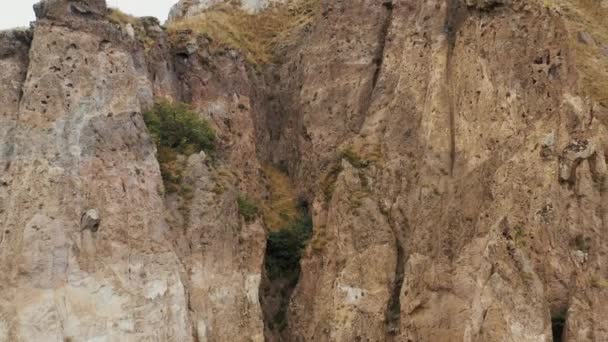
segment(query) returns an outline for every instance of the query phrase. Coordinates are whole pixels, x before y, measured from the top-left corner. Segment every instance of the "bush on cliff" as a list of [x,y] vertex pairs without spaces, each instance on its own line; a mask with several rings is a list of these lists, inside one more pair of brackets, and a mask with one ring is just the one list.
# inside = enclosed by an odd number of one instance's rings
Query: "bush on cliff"
[[179,191],[183,166],[177,154],[189,155],[203,151],[211,155],[215,150],[216,136],[214,131],[207,121],[203,120],[184,103],[171,103],[164,100],[155,104],[152,109],[143,114],[144,120],[156,144],[158,151],[157,156],[166,190],[171,193]]
[[300,268],[300,260],[307,243],[311,237],[313,226],[312,218],[307,213],[303,213],[300,217],[289,225],[277,231],[269,232],[267,241],[266,260],[266,269],[270,278],[275,279],[281,277],[289,278],[291,276],[298,276]]
[[144,113],[144,119],[149,130],[153,136],[157,145],[172,149],[180,153],[188,155],[202,151],[209,153],[213,152],[215,148],[216,137],[213,129],[206,120],[200,119],[198,115],[189,109],[188,105],[183,103],[172,103],[164,101],[155,104],[151,110]]
[[259,208],[255,201],[246,196],[240,195],[237,199],[238,209],[239,207],[239,212],[243,217],[247,223],[253,222],[259,213]]

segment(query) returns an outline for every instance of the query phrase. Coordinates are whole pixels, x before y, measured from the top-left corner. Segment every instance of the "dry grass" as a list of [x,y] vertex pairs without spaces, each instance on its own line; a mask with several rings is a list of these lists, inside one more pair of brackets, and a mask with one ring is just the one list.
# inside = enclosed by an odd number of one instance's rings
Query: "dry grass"
[[170,34],[174,34],[180,31],[191,30],[195,33],[205,35],[217,44],[241,51],[250,62],[258,64],[273,62],[273,52],[277,45],[289,42],[295,31],[311,22],[319,7],[319,0],[294,0],[285,5],[274,6],[255,14],[248,13],[228,4],[217,5],[198,15],[175,22],[170,23],[167,28]]
[[270,231],[277,231],[289,225],[296,220],[297,220],[300,214],[298,208],[298,199],[291,181],[288,176],[272,166],[268,165],[262,168],[268,182],[268,186],[270,194],[270,198],[261,205],[264,219],[266,225]]
[[121,10],[114,8],[110,8],[107,16],[109,21],[116,24],[119,24],[123,26],[127,24],[131,24],[135,27],[139,22],[138,18],[123,12]]
[[601,289],[608,289],[608,280],[605,279],[605,278],[595,275],[591,277],[591,285],[594,287]]
[[[602,49],[608,48],[608,26],[606,22],[608,15],[608,7],[603,7],[600,0],[545,0],[545,6],[559,11],[564,18],[568,29],[570,46],[575,54],[576,66],[582,78],[583,84],[588,95],[601,104],[608,107],[608,56],[603,54]],[[596,44],[587,44],[578,40],[578,34],[584,31],[593,38]]]
[[326,229],[327,229],[326,226],[322,226],[317,229],[314,230],[314,234],[311,241],[310,242],[311,247],[312,245],[312,250],[317,253],[322,252],[325,248],[327,246],[328,240]]

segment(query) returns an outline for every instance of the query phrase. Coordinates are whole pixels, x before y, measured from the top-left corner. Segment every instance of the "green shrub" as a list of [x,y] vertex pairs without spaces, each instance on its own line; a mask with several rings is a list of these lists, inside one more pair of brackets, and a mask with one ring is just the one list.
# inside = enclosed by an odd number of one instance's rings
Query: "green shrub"
[[269,233],[267,241],[266,258],[266,269],[270,278],[275,279],[281,277],[290,277],[299,275],[300,267],[300,260],[304,249],[309,239],[311,238],[313,225],[312,218],[307,214],[303,214],[297,220],[280,230]]
[[144,113],[144,120],[157,145],[169,148],[180,153],[188,155],[202,151],[212,153],[215,149],[215,145],[216,139],[214,130],[207,121],[200,119],[185,103],[171,103],[166,101],[162,101],[155,104],[152,109]]
[[151,110],[143,113],[144,120],[157,146],[157,157],[166,191],[172,193],[180,191],[180,187],[184,162],[177,159],[179,153],[187,155],[204,151],[213,156],[216,139],[214,131],[207,121],[200,119],[185,103],[171,103],[164,100],[155,104]]
[[239,208],[239,212],[244,218],[247,223],[253,222],[258,215],[259,211],[258,205],[254,201],[249,198],[245,196],[239,196],[237,199],[238,206]]

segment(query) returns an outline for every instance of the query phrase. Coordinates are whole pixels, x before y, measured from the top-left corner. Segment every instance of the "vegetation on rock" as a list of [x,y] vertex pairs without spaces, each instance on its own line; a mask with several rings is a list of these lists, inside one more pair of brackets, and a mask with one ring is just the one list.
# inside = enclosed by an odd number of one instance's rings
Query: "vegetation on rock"
[[263,168],[269,195],[262,203],[262,211],[268,231],[265,259],[265,268],[268,281],[262,296],[262,301],[268,303],[265,314],[267,318],[268,326],[272,331],[279,332],[283,331],[287,325],[287,310],[291,296],[300,276],[300,261],[305,248],[312,236],[313,224],[307,203],[303,201],[298,201],[293,185],[288,176],[274,167],[268,165]]
[[258,13],[252,14],[228,4],[220,4],[212,7],[199,15],[184,18],[178,21],[173,22],[168,25],[168,30],[171,35],[184,30],[190,30],[198,34],[204,35],[218,44],[243,52],[250,62],[263,64],[271,62],[274,48],[278,45],[288,43],[293,31],[310,23],[320,6],[319,0],[306,0],[293,2],[285,5],[273,6]]
[[124,29],[129,25],[132,27],[136,39],[140,41],[146,50],[150,50],[154,45],[156,43],[154,39],[147,34],[146,27],[147,26],[143,23],[147,20],[153,20],[156,24],[160,25],[157,20],[157,19],[153,17],[139,18],[123,12],[121,10],[114,8],[108,8],[107,19],[112,23],[119,26]]
[[369,161],[364,159],[357,154],[352,148],[347,148],[340,153],[340,157],[343,159],[347,160],[353,167],[358,168],[365,168],[369,165]]
[[259,213],[259,208],[255,201],[244,195],[240,195],[237,199],[238,206],[239,212],[243,217],[247,223],[253,222]]
[[184,103],[172,103],[165,101],[160,101],[154,105],[152,109],[143,114],[144,120],[157,146],[158,152],[157,156],[165,186],[168,192],[178,192],[181,179],[181,172],[183,166],[178,157],[179,153],[186,156],[203,151],[212,155],[215,150],[216,137],[215,132],[208,122],[201,118]]
[[164,101],[156,103],[152,109],[144,113],[144,119],[158,146],[164,146],[186,155],[203,151],[211,154],[215,149],[215,143],[216,139],[214,130],[207,121],[202,119],[190,109],[188,105],[183,103],[172,103]]
[[298,207],[298,200],[292,183],[288,176],[273,166],[267,165],[263,167],[263,172],[267,185],[269,194],[267,199],[263,202],[261,207],[266,227],[271,231],[275,231],[280,229],[297,219],[299,214]]
[[271,314],[272,320],[269,325],[273,330],[281,332],[287,325],[287,310],[291,295],[300,277],[300,260],[307,244],[311,237],[313,228],[312,218],[308,213],[307,207],[302,206],[299,217],[281,229],[269,232],[267,239],[267,243],[265,259],[265,267],[268,279],[274,284],[271,291],[278,297],[278,304]]
[[300,265],[300,260],[304,249],[312,234],[312,230],[313,226],[312,217],[303,210],[302,214],[293,222],[279,230],[269,233],[268,237],[266,255],[266,270],[270,278],[273,279],[280,277],[285,277],[289,278],[299,275]]

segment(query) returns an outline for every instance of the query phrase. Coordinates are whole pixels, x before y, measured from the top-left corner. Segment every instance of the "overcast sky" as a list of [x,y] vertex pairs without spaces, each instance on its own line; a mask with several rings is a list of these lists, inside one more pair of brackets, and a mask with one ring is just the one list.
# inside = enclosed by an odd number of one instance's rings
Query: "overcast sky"
[[[28,26],[30,21],[34,21],[34,13],[32,7],[39,0],[0,0],[0,29],[6,29],[16,27]],[[158,18],[163,22],[166,19],[171,6],[179,0],[107,0],[108,6],[118,8],[127,13],[138,16],[154,16]]]

